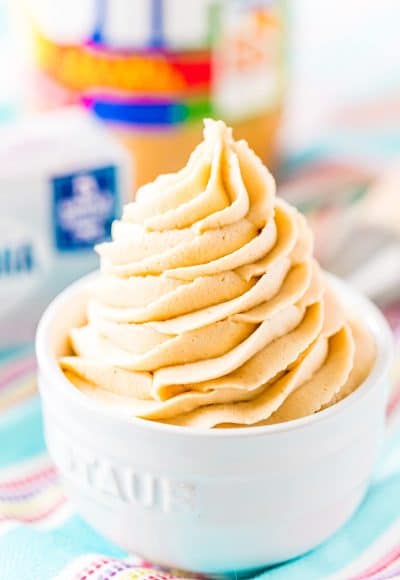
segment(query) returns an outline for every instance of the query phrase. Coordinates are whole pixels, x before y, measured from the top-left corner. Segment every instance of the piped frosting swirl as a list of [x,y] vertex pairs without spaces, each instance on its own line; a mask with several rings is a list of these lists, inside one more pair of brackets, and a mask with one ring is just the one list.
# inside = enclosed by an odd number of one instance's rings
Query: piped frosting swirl
[[203,428],[258,425],[285,421],[314,413],[335,402],[356,388],[368,373],[375,356],[374,340],[358,322],[349,320],[329,287],[322,271],[313,258],[313,238],[305,220],[297,211],[275,195],[275,183],[270,173],[244,141],[234,141],[231,131],[222,122],[205,121],[204,140],[193,152],[186,167],[177,173],[162,176],[138,190],[136,201],[125,206],[121,221],[113,222],[112,241],[97,247],[101,260],[101,273],[91,285],[85,324],[70,333],[73,355],[61,358],[60,364],[66,375],[79,389],[126,414],[157,421]]

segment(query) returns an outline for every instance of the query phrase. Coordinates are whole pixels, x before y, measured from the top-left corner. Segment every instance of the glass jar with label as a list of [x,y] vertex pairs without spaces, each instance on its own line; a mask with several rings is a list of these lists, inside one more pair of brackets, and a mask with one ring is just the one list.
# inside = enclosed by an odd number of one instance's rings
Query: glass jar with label
[[236,138],[244,138],[267,163],[271,162],[281,117],[284,88],[284,34],[285,14],[282,0],[81,0],[75,3],[68,0],[26,0],[34,46],[35,72],[35,93],[42,107],[79,102],[109,124],[131,152],[134,163],[135,187],[163,173],[176,170],[182,166],[195,145],[201,138],[202,118],[207,117],[221,118],[233,126]]

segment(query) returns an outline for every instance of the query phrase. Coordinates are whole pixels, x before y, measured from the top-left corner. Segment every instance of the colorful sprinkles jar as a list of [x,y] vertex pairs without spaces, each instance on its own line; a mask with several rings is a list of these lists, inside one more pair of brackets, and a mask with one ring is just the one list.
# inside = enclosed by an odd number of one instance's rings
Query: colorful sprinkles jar
[[36,89],[41,105],[50,106],[80,102],[113,127],[132,153],[135,169],[135,187],[161,173],[175,170],[183,165],[189,153],[200,139],[201,121],[206,116],[221,117],[234,126],[236,136],[245,138],[266,161],[271,161],[282,105],[284,82],[283,42],[284,30],[284,13],[281,0],[81,0],[75,3],[68,0],[26,0],[34,47]]

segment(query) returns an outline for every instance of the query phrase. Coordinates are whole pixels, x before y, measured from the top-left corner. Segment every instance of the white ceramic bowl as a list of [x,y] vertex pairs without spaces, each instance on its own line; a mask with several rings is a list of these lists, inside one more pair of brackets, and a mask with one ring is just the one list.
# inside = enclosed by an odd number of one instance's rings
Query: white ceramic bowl
[[37,333],[37,353],[39,368],[39,384],[43,402],[46,438],[49,451],[61,474],[68,492],[82,516],[95,528],[119,546],[160,564],[206,573],[242,573],[300,555],[322,542],[340,527],[355,510],[364,496],[383,436],[388,385],[388,371],[391,355],[391,335],[384,318],[372,304],[339,281],[332,279],[332,283],[348,308],[362,318],[375,336],[378,351],[375,365],[366,382],[345,400],[317,414],[287,423],[261,427],[201,431],[185,427],[176,427],[138,419],[121,418],[81,393],[66,380],[57,363],[57,357],[65,348],[67,330],[81,318],[85,300],[85,279],[81,279],[58,296],[44,314]]

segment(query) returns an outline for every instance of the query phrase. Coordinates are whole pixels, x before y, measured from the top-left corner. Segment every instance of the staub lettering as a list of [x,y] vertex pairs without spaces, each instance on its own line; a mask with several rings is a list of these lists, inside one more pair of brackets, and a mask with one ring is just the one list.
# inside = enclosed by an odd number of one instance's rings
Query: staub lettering
[[15,246],[7,246],[0,249],[0,277],[10,276],[20,274],[25,274],[30,272],[33,270],[35,261],[34,260],[33,248],[30,244],[25,243]]
[[179,511],[196,511],[196,487],[190,483],[172,480],[162,477],[157,477],[149,473],[139,472],[128,466],[117,466],[96,457],[87,451],[77,450],[70,448],[64,449],[62,471],[102,494],[114,497],[128,503],[138,503],[147,508],[158,509],[164,512]]

